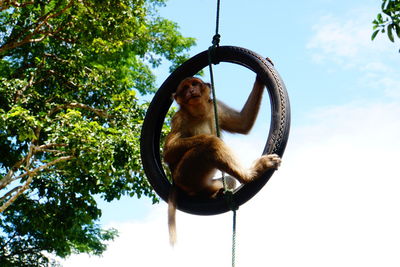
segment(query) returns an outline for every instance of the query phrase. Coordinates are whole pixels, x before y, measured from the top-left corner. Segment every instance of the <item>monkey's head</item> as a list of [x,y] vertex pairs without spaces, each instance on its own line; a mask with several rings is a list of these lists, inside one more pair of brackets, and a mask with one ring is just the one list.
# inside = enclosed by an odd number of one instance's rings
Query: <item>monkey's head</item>
[[200,78],[188,77],[181,81],[177,88],[176,92],[173,96],[176,101],[181,107],[190,106],[195,106],[199,104],[202,104],[210,102],[210,84],[203,82]]

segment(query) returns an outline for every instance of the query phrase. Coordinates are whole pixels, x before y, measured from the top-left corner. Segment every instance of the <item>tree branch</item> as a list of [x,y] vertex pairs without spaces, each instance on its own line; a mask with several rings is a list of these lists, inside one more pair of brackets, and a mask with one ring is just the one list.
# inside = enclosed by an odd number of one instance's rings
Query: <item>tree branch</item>
[[8,197],[13,194],[13,193],[21,188],[21,186],[18,186],[14,188],[7,193],[3,196],[0,198],[0,202],[2,202]]
[[76,157],[71,155],[69,156],[64,156],[56,159],[46,164],[40,166],[30,171],[29,170],[22,174],[12,179],[12,181],[15,181],[24,177],[31,174],[36,175],[36,173],[45,169],[46,169],[51,166],[63,161],[69,160],[73,158],[75,158]]
[[[68,9],[72,7],[75,1],[71,0],[64,8],[57,12],[53,13],[54,9],[38,19],[38,20],[35,24],[37,25],[31,30],[28,29],[24,32],[30,32],[19,41],[12,41],[18,39],[24,35],[24,33],[21,34],[16,38],[7,42],[2,46],[0,48],[0,54],[6,51],[23,45],[27,43],[33,43],[42,41],[45,38],[59,32],[63,27],[59,27],[57,31],[52,31],[50,27],[46,26],[51,30],[44,31],[40,31],[43,26],[49,25],[48,21],[53,18],[61,15],[67,11]],[[5,8],[1,7],[0,10],[6,9],[10,7],[10,6],[21,5],[15,1],[11,2],[7,1],[8,7]],[[42,34],[42,36],[35,38],[33,37],[38,34]],[[15,6],[18,7],[20,6]]]
[[27,180],[25,181],[24,185],[19,187],[16,193],[7,201],[0,207],[0,213],[2,212],[10,206],[22,193],[28,189],[32,181],[34,176],[39,172],[47,168],[60,162],[69,160],[74,158],[74,156],[65,156],[56,159],[46,164],[40,166],[19,176],[12,180],[16,180],[22,178],[26,176],[29,176]]
[[50,116],[60,111],[61,110],[70,108],[71,109],[78,108],[90,111],[94,113],[98,116],[104,118],[108,118],[109,116],[107,112],[101,109],[97,109],[81,103],[71,103],[63,105],[62,105],[55,107],[54,108],[50,110],[49,115]]
[[14,96],[14,102],[17,102],[22,95],[23,95],[24,91],[33,85],[34,81],[35,75],[32,75],[29,80],[27,84],[22,88],[19,90],[17,90]]
[[4,188],[13,181],[14,181],[23,177],[27,175],[27,173],[20,175],[15,178],[12,177],[14,176],[16,171],[25,163],[25,169],[28,169],[30,165],[30,160],[33,155],[38,152],[42,152],[57,153],[61,154],[65,152],[63,151],[50,149],[52,148],[61,147],[65,147],[68,145],[66,144],[59,144],[53,143],[39,146],[35,146],[32,141],[30,145],[29,151],[27,155],[22,159],[13,165],[12,167],[7,173],[0,181],[0,190]]
[[0,207],[0,213],[1,213],[11,205],[23,192],[29,188],[29,186],[33,179],[33,174],[31,177],[31,174],[23,186],[21,186],[17,192],[16,192],[14,196],[13,196]]
[[37,151],[41,151],[52,148],[57,147],[66,147],[67,145],[68,144],[64,144],[50,143],[52,144],[47,144],[39,146],[36,146],[34,149],[35,153]]
[[30,163],[29,162],[33,154],[33,146],[34,148],[33,140],[30,144],[28,154],[22,159],[13,165],[12,167],[7,173],[0,181],[0,190],[4,188],[10,183],[15,180],[13,177],[15,173],[21,166],[21,165],[25,163],[26,166],[25,167],[26,169],[29,168]]

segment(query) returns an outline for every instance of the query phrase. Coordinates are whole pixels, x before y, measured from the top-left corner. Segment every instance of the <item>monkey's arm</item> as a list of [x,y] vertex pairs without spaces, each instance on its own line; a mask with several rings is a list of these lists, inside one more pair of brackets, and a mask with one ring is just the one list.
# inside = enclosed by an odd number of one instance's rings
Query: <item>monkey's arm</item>
[[218,102],[219,114],[219,121],[221,128],[227,131],[231,132],[235,132],[239,133],[246,134],[250,131],[256,119],[259,109],[264,89],[264,85],[257,77],[254,83],[253,88],[245,104],[240,112],[233,109],[221,102]]

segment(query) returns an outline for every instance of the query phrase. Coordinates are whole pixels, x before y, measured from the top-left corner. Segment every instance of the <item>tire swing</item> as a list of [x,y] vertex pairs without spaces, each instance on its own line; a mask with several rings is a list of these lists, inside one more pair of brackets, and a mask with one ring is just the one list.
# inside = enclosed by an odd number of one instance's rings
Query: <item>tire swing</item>
[[[209,57],[207,49],[189,59],[174,71],[164,82],[156,93],[148,108],[143,125],[141,135],[141,156],[144,170],[152,187],[161,198],[167,202],[171,185],[163,169],[160,154],[160,136],[166,115],[173,101],[171,97],[181,80],[187,77],[193,76],[209,65]],[[232,46],[216,46],[213,55],[213,63],[227,62],[240,65],[249,69],[258,75],[266,86],[269,96],[271,107],[271,122],[268,137],[262,155],[275,153],[282,157],[287,143],[290,126],[290,107],[288,95],[283,81],[271,62],[252,51],[244,48]],[[177,203],[177,208],[185,212],[198,215],[213,215],[223,213],[232,210],[231,204],[222,196],[212,199],[202,199],[187,196],[184,192],[179,192]],[[237,207],[250,200],[267,182],[275,171],[271,169],[266,171],[260,178],[250,183],[242,185],[235,189],[231,196],[231,202]]]

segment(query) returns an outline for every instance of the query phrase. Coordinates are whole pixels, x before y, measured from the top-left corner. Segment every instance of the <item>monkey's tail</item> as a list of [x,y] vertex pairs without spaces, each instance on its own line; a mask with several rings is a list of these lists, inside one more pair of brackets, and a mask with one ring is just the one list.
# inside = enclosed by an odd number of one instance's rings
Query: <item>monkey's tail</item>
[[173,185],[169,193],[168,202],[168,217],[169,237],[170,245],[173,246],[175,245],[177,239],[176,228],[176,211],[177,203],[176,205],[177,199],[177,191],[175,186]]

